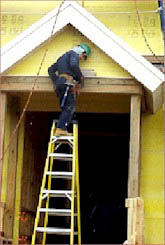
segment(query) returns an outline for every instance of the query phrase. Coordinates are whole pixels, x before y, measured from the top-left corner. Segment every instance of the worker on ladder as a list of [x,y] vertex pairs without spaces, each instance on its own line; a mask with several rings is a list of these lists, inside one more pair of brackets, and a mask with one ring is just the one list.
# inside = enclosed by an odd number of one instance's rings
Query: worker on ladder
[[55,136],[68,136],[72,135],[67,130],[68,127],[75,111],[76,105],[76,95],[78,95],[80,91],[80,89],[83,85],[84,81],[84,77],[79,66],[79,61],[82,60],[86,60],[89,55],[90,55],[91,51],[90,47],[86,44],[80,44],[64,54],[52,65],[48,68],[48,73],[53,83],[59,102],[61,109],[62,110],[58,121],[56,129]]

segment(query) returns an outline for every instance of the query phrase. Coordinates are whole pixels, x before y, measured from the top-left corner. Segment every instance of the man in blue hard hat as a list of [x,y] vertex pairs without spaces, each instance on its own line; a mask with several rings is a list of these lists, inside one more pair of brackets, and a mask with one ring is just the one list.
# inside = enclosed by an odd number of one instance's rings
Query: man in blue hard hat
[[84,77],[79,66],[79,61],[82,60],[86,60],[89,55],[90,55],[91,51],[90,47],[86,44],[80,44],[64,54],[60,57],[58,59],[55,63],[48,68],[48,73],[51,79],[56,90],[56,94],[59,100],[59,102],[61,109],[62,110],[58,121],[56,130],[55,135],[58,136],[68,136],[72,135],[67,130],[72,118],[76,108],[76,95],[80,93],[80,89],[83,85],[84,81]]

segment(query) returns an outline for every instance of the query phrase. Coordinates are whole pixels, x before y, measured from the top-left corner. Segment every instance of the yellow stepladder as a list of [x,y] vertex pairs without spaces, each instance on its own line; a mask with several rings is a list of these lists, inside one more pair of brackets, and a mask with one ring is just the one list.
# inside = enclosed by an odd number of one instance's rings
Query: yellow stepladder
[[74,238],[75,224],[74,220],[75,208],[75,202],[74,200],[76,196],[77,198],[76,197],[77,202],[76,205],[77,211],[77,215],[78,239],[78,244],[81,245],[81,229],[80,210],[80,195],[79,176],[79,171],[78,152],[78,125],[76,124],[74,124],[73,128],[74,136],[73,147],[73,151],[72,168],[73,176],[75,176],[72,181],[72,193],[71,212],[71,228],[70,241],[70,245],[74,245]]
[[[77,122],[73,122],[73,136],[54,136],[55,130],[55,120],[52,126],[49,145],[48,146],[48,151],[43,177],[39,198],[39,201],[34,225],[34,229],[32,237],[32,245],[38,244],[36,243],[38,233],[42,233],[42,245],[46,245],[46,237],[48,234],[55,235],[70,235],[70,245],[74,245],[74,236],[78,234],[78,244],[81,245],[81,230],[80,207],[80,197],[79,174],[78,151],[78,126]],[[54,219],[58,216],[70,216],[70,228],[54,227],[49,227],[49,217],[50,215],[54,217]],[[50,198],[57,198],[62,197],[66,198],[70,200],[70,208],[64,209],[60,209],[49,207]],[[71,190],[54,190],[52,184],[52,178],[71,180]],[[72,170],[70,171],[54,171],[53,168],[57,161],[62,161],[70,163]],[[56,153],[57,149],[59,151],[60,147],[64,144],[68,144],[71,149],[72,153]],[[41,218],[41,213],[44,214],[44,218]],[[43,224],[42,226],[38,226],[41,221]],[[76,228],[76,220],[77,222],[77,231]]]

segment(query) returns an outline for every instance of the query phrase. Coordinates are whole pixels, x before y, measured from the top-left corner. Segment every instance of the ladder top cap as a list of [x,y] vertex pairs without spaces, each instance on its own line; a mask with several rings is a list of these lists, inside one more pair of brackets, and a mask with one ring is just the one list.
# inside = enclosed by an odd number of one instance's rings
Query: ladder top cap
[[73,136],[52,136],[52,140],[61,141],[69,140],[70,138],[70,140],[74,138]]
[[[71,123],[74,124],[78,124],[78,120],[72,120]],[[54,119],[53,122],[57,123],[59,120],[58,119]]]

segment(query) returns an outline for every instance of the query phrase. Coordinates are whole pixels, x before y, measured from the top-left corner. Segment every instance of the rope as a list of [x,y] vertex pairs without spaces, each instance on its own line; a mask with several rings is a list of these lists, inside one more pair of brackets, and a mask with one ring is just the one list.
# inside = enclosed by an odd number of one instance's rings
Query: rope
[[[162,29],[163,35],[163,40],[164,52],[164,56],[163,67],[162,69],[164,73],[164,80],[162,86],[162,101],[163,105],[164,117],[164,154],[165,152],[165,28],[163,31]],[[137,3],[136,1],[138,0],[134,0],[135,5],[138,18],[139,23],[141,28],[142,34],[144,38],[146,44],[148,48],[157,60],[161,63],[158,58],[157,58],[155,54],[152,50],[149,44],[145,35],[144,31],[140,18],[139,12],[137,7]],[[164,160],[164,166],[165,164],[165,158]]]
[[[47,54],[48,52],[48,48],[47,48],[44,53],[38,70],[36,78],[33,84],[30,92],[26,103],[21,114],[17,124],[10,137],[9,142],[9,143],[6,148],[2,153],[2,155],[0,159],[0,165],[5,155],[8,151],[13,140],[16,135],[16,133],[21,123],[27,109],[34,91],[41,69],[44,62]],[[51,33],[51,35],[49,41],[53,39],[52,38],[54,30],[60,10],[62,6],[65,1],[66,0],[63,0],[60,5],[55,19]],[[0,174],[0,204],[1,202],[1,193],[2,175],[2,171]],[[1,229],[2,215],[0,212],[0,227]],[[0,238],[0,244],[2,244],[2,240]],[[0,229],[0,231],[1,233],[2,231]],[[0,211],[1,212],[1,209]]]
[[[2,49],[1,55],[4,55],[5,54],[16,46],[24,40],[26,39],[31,35],[38,29],[41,28],[42,25],[45,25],[45,22],[43,23],[39,26],[34,29],[20,40],[19,40],[10,47],[5,50]],[[59,7],[56,17],[55,21],[55,23],[59,14],[59,12],[63,4],[63,2],[66,0],[63,0],[63,1]],[[53,27],[51,34],[52,37],[52,31],[53,33],[54,29]],[[52,17],[48,20],[46,21],[48,21],[54,17]]]
[[[164,79],[162,93],[163,91],[163,104],[164,118],[164,122],[165,120],[165,17],[163,16],[162,30],[163,34],[163,38],[164,52],[164,65],[163,69],[164,75]],[[165,8],[165,1],[162,5],[162,6],[164,9],[163,14],[165,10],[164,6]],[[164,138],[165,140],[165,136],[164,134]],[[165,124],[164,127],[165,129]]]
[[[164,117],[164,156],[165,154],[165,27],[163,31],[164,39],[164,79],[162,91],[163,93],[163,103]],[[165,165],[165,157],[164,159],[164,167]],[[165,192],[164,194],[164,199],[165,197]],[[164,20],[165,22],[165,17]]]
[[149,44],[145,34],[145,32],[141,21],[139,12],[137,4],[137,0],[134,0],[134,1],[136,12],[138,19],[139,24],[141,29],[142,35],[146,44],[146,46],[147,46],[149,50],[158,62],[161,63],[161,60],[158,59],[156,55],[153,51],[151,47],[150,48],[150,44]]
[[163,91],[163,96],[162,101],[163,99],[163,104],[164,118],[164,122],[165,120],[165,29],[163,33],[164,45],[164,65],[163,69],[164,75],[164,79],[162,93]]
[[[149,44],[145,35],[145,34],[142,23],[140,17],[137,4],[137,0],[134,0],[136,11],[138,18],[138,20],[141,30],[143,36],[146,44],[149,50],[153,55],[160,64],[161,62],[156,56]],[[165,30],[163,31],[161,32],[163,32],[164,48],[164,55],[163,68],[162,68],[164,71],[163,70],[164,74],[164,81],[162,87],[162,96],[163,110],[165,113]],[[165,114],[164,117],[165,119]]]
[[[4,151],[0,160],[1,161],[2,161],[5,155],[9,149],[10,146],[14,138],[19,127],[21,123],[25,113],[27,109],[34,91],[39,75],[44,62],[47,54],[48,52],[48,48],[47,48],[44,53],[40,64],[39,67],[37,74],[37,75],[33,84],[30,93],[29,91],[29,95],[25,105],[21,114],[17,124],[11,135],[10,140],[9,138],[9,143],[5,150]],[[65,1],[66,0],[63,0],[60,5],[58,9],[58,10],[53,26],[50,37],[49,41],[53,40],[52,39],[53,34],[55,26],[56,25],[58,16],[60,12],[60,10]]]

